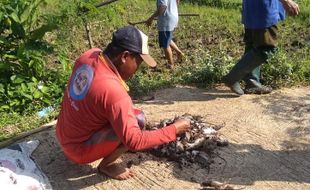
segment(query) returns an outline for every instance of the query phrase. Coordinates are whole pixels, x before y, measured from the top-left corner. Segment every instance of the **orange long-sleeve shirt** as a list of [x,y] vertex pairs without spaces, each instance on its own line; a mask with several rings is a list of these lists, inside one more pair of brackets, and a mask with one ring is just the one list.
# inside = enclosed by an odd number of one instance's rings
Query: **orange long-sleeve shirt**
[[132,150],[140,150],[147,149],[165,143],[176,140],[176,129],[173,124],[164,128],[152,131],[142,131],[139,127],[133,111],[133,106],[131,98],[121,84],[115,72],[108,66],[109,62],[108,57],[103,60],[99,59],[100,49],[95,48],[87,51],[77,60],[74,66],[72,74],[68,82],[64,95],[61,110],[58,119],[56,130],[57,137],[62,147],[64,147],[87,142],[92,135],[103,128],[112,128],[120,141],[127,147]]

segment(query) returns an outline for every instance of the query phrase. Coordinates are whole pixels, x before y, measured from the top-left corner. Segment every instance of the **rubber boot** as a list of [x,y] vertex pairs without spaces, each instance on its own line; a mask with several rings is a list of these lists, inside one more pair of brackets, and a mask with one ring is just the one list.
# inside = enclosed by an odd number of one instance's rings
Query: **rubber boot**
[[[245,88],[248,89],[246,88],[258,87],[260,87],[256,85],[259,84],[260,84],[260,79],[261,67],[259,66],[257,67],[253,70],[243,79],[245,82],[246,83]],[[256,82],[253,82],[254,81]]]
[[229,87],[230,87],[231,91],[232,91],[239,95],[243,95],[244,93],[243,88],[242,90],[241,86],[239,82],[235,82],[234,84],[230,85],[225,84]]
[[[261,74],[260,70],[260,66],[258,67],[257,67],[243,79],[245,82],[246,83],[244,92],[246,93],[244,94],[267,94],[272,92],[272,88],[267,86],[262,85],[260,82],[260,78]],[[268,51],[266,51],[267,57],[276,51],[276,48],[270,48],[270,50]]]
[[246,95],[247,94],[267,94],[272,92],[272,88],[267,86],[265,86],[253,79],[249,79],[251,86],[252,87],[246,86],[244,91]]
[[223,77],[223,81],[227,86],[231,88],[231,90],[240,95],[242,95],[243,91],[240,86],[239,81],[244,78],[256,68],[265,63],[268,57],[274,48],[267,47],[267,48],[256,49],[252,49],[245,53],[241,59],[232,69],[227,75]]

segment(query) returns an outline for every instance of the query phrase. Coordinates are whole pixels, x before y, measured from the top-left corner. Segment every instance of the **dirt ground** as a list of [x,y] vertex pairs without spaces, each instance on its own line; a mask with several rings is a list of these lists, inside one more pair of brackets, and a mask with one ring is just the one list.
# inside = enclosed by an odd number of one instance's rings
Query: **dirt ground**
[[250,190],[265,190],[269,189],[276,190],[301,190],[310,189],[310,87],[299,87],[278,90],[268,95],[246,95],[238,97],[231,93],[227,88],[219,86],[211,90],[206,90],[189,87],[179,87],[157,91],[154,95],[155,99],[151,101],[136,104],[136,106],[142,108],[150,122],[158,122],[162,119],[169,118],[186,113],[203,116],[204,120],[217,125],[222,124],[226,125],[220,131],[230,142],[229,146],[220,148],[217,150],[219,157],[215,157],[215,163],[211,165],[210,170],[195,165],[191,167],[180,169],[176,163],[167,161],[142,152],[136,153],[128,153],[118,160],[125,164],[130,161],[134,162],[133,168],[137,174],[134,178],[124,181],[111,180],[105,176],[97,174],[95,167],[98,162],[89,165],[79,166],[72,163],[65,158],[56,141],[53,128],[41,132],[28,137],[28,139],[38,139],[42,142],[33,154],[34,158],[48,177],[54,189],[105,189],[109,190],[118,189],[159,189],[199,189],[201,182],[210,179],[228,183],[236,187],[243,187]]

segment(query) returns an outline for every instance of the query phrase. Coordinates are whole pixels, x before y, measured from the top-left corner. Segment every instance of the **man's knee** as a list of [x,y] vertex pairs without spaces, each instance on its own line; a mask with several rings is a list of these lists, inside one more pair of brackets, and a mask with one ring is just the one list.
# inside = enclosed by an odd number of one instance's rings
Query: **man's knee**
[[144,129],[144,128],[146,121],[145,115],[143,111],[137,108],[134,108],[134,113],[136,117],[138,124],[140,128],[140,129]]

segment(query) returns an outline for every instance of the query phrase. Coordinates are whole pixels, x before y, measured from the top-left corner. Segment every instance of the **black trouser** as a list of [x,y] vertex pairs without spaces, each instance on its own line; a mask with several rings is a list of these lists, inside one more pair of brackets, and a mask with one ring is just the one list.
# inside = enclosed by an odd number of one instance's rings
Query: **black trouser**
[[244,39],[245,45],[245,51],[242,57],[232,69],[225,77],[225,82],[231,85],[243,79],[246,83],[246,88],[249,87],[249,88],[253,86],[251,80],[255,80],[256,82],[260,83],[260,66],[267,61],[268,57],[275,51],[276,47],[277,37],[277,33],[278,29],[276,25],[271,26],[271,27],[263,29],[245,29]]

